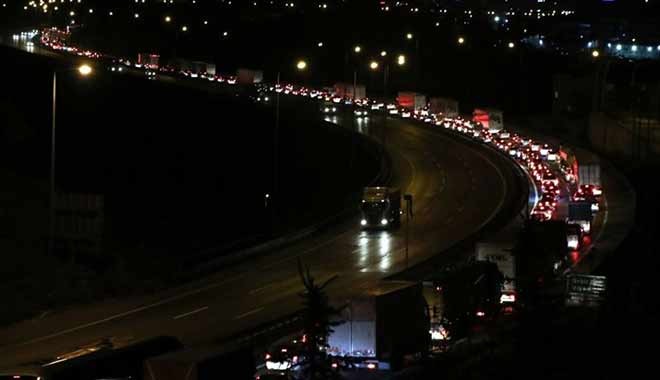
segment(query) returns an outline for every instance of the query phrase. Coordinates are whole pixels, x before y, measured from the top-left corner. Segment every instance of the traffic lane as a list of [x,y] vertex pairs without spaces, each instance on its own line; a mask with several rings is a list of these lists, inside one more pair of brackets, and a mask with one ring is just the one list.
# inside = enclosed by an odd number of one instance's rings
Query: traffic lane
[[[221,295],[217,299],[222,301],[207,305],[205,300],[190,300],[191,304],[185,306],[171,320],[161,321],[160,311],[153,314],[154,323],[171,331],[175,330],[186,338],[187,343],[203,341],[209,332],[220,335],[248,327],[250,323],[264,322],[279,316],[287,315],[299,306],[300,300],[295,296],[303,290],[295,268],[295,260],[280,267],[261,268],[261,273],[281,276],[281,282],[270,278],[258,284],[250,281],[244,284],[234,283],[231,288],[242,294],[246,291],[237,289],[242,286],[253,287],[246,300],[241,297],[228,297]],[[376,273],[388,273],[389,268],[403,265],[403,258],[400,236],[385,231],[371,234],[359,232],[360,243],[357,250],[353,250],[347,260],[340,255],[331,255],[344,250],[349,251],[350,246],[332,246],[325,254],[309,256],[320,260],[306,261],[316,275],[322,280],[340,274],[335,287],[331,287],[331,294],[335,294],[334,289],[338,289],[337,296],[350,295],[360,288],[364,289],[377,283],[381,276],[369,275]],[[347,274],[337,272],[345,269],[351,265],[362,272],[366,268],[365,275],[355,274],[349,269]],[[455,233],[451,228],[437,232],[439,237],[444,231],[449,236],[442,236],[442,240],[453,241],[449,237]],[[413,258],[429,250],[417,251],[414,243],[410,253]],[[214,330],[214,325],[222,321],[224,327],[231,326],[225,331]],[[363,263],[364,255],[371,256],[373,260]],[[416,191],[415,182],[411,182],[410,190]],[[374,243],[372,248],[368,246],[370,241]],[[147,327],[154,324],[146,322]],[[428,186],[420,185],[423,189]],[[148,318],[142,317],[143,322]]]
[[[298,278],[295,269],[295,258],[302,255],[300,251],[292,249],[293,255],[278,263],[279,268],[268,266],[264,269],[251,263],[247,271],[259,268],[255,276],[249,276],[179,299],[171,303],[166,303],[96,325],[88,329],[80,329],[48,339],[38,340],[21,346],[36,354],[35,344],[48,347],[42,355],[65,352],[109,336],[134,340],[158,334],[169,333],[186,338],[186,333],[180,334],[176,332],[190,330],[206,337],[238,331],[255,320],[270,321],[286,305],[300,301],[295,296],[295,283],[290,280]],[[433,198],[425,195],[432,194],[440,184],[427,180],[428,175],[432,177],[437,163],[431,164],[427,154],[419,154],[418,143],[410,140],[415,133],[399,136],[395,130],[392,135],[411,151],[400,153],[406,156],[413,153],[415,164],[423,175],[409,174],[410,183],[405,187],[419,198],[422,209],[429,209],[429,203]],[[312,258],[321,258],[320,262],[312,261],[309,265],[315,270],[334,264],[341,268],[358,268],[365,263],[359,263],[360,255],[348,249],[351,245],[350,237],[359,233],[359,229],[348,230],[349,240],[332,238],[332,242],[319,249],[312,249]],[[402,245],[400,233],[393,234],[393,244],[383,256],[381,246],[366,249],[367,253],[378,259],[375,273],[386,274],[383,262],[391,261],[398,266],[403,259],[401,252]],[[278,277],[292,285],[276,286],[260,295],[244,297],[259,283],[278,283]],[[423,256],[429,250],[416,248],[420,243],[412,240],[410,255],[412,259]],[[235,311],[240,318],[227,322],[218,330],[218,316],[215,312],[228,317]],[[432,213],[422,213],[423,226],[431,227],[433,219]],[[261,313],[271,302],[277,305],[277,309]],[[446,192],[456,198],[461,197],[465,189],[454,192]],[[347,282],[343,289],[350,289],[354,280],[346,275]],[[449,146],[437,144],[443,154]],[[277,257],[275,254],[260,259],[269,262],[269,257]],[[448,228],[449,235],[461,236]],[[283,296],[288,302],[279,302]],[[400,142],[394,142],[394,149]],[[341,252],[350,252],[347,256]]]
[[[58,352],[63,352],[109,336],[136,339],[176,331],[186,332],[178,336],[193,336],[195,332],[203,336],[227,334],[231,331],[237,331],[255,321],[267,321],[278,315],[285,315],[289,310],[285,305],[295,305],[300,300],[294,296],[299,290],[295,285],[298,280],[295,268],[296,258],[305,254],[297,251],[294,255],[281,261],[275,266],[252,265],[259,275],[236,280],[219,287],[157,307],[148,309],[122,319],[106,322],[95,336],[84,329],[56,337],[66,341]],[[371,269],[376,273],[387,274],[387,266],[400,265],[403,260],[400,230],[391,237],[385,232],[391,246],[383,248],[382,241],[372,247],[360,247],[357,253],[349,249],[353,243],[344,239],[336,239],[328,246],[311,250],[315,254],[308,257],[320,259],[308,263],[316,273],[333,266],[341,268],[359,268],[364,265],[358,252],[365,252],[378,260],[367,264],[379,266]],[[411,182],[405,188],[419,198],[418,206],[428,210],[434,197],[421,195],[434,193],[441,184],[428,180],[428,176],[410,173]],[[436,169],[438,163],[428,159],[428,154],[419,154],[414,160],[417,170],[427,173]],[[417,143],[410,139],[417,135],[413,132],[400,136],[395,131],[391,137],[398,137],[401,145],[413,150],[418,150]],[[444,203],[452,204],[454,200],[461,199],[466,192],[465,181],[463,186],[456,186],[458,191],[447,191],[452,196]],[[413,260],[429,252],[426,247],[417,250],[419,243],[412,240],[410,255]],[[422,213],[423,227],[431,227],[433,220],[433,212]],[[220,316],[242,316],[236,320],[227,321],[219,331],[217,327]],[[438,154],[444,155],[451,148],[451,144],[436,144]],[[341,281],[343,289],[351,289],[354,279],[345,275],[345,284]],[[257,295],[249,295],[253,291],[269,284],[270,288]],[[443,230],[450,236],[458,236],[452,228]],[[360,234],[359,229],[355,228],[348,235]],[[259,260],[269,263],[268,256]],[[454,163],[446,166],[450,168],[458,166]],[[450,180],[449,185],[461,183]],[[267,308],[272,304],[277,306],[271,310]],[[42,340],[34,343],[42,343],[49,340]],[[341,252],[350,252],[347,256]],[[445,235],[442,239],[450,240]],[[377,281],[378,275],[372,281]],[[128,322],[130,327],[124,326]]]

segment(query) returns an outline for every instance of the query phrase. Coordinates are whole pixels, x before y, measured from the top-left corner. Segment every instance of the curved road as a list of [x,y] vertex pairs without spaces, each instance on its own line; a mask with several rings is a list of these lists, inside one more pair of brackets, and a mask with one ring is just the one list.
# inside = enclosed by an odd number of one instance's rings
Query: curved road
[[[367,233],[360,230],[356,216],[291,246],[231,266],[202,280],[155,295],[107,302],[58,312],[17,324],[0,332],[0,368],[22,367],[53,360],[57,357],[85,347],[95,346],[105,339],[120,345],[159,335],[172,335],[180,338],[184,344],[198,344],[233,335],[294,312],[300,305],[299,293],[302,289],[296,266],[297,259],[301,258],[318,280],[338,276],[329,288],[331,299],[338,300],[361,293],[375,286],[381,279],[405,269],[405,221],[399,230]],[[509,214],[519,185],[512,163],[497,153],[412,122],[378,116],[359,124],[349,115],[338,115],[334,121],[347,127],[356,125],[361,130],[368,129],[374,138],[384,139],[393,164],[393,185],[414,196],[415,217],[411,230],[409,257],[411,266],[428,259],[476,232],[500,212]]]

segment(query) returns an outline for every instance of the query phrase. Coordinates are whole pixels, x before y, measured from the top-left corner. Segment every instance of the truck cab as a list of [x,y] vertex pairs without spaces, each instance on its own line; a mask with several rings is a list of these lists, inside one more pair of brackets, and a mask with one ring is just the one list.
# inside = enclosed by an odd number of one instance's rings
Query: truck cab
[[364,190],[360,207],[361,211],[361,219],[360,223],[362,227],[366,229],[371,228],[386,228],[395,227],[400,224],[401,206],[401,194],[399,190],[387,187],[367,187]]

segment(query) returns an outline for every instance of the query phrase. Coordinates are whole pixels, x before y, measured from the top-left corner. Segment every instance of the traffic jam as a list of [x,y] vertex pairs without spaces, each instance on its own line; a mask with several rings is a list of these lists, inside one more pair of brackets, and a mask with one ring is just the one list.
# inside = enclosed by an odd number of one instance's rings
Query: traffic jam
[[[395,101],[372,100],[366,97],[364,86],[344,85],[320,90],[288,83],[262,83],[254,83],[258,95],[254,97],[255,102],[270,103],[273,94],[304,97],[320,101],[320,112],[325,115],[336,114],[341,107],[351,108],[356,118],[366,120],[373,113],[412,120],[444,129],[494,147],[512,159],[528,176],[535,195],[529,210],[529,218],[540,221],[565,220],[569,225],[568,249],[579,252],[591,242],[591,222],[600,209],[603,196],[599,170],[595,174],[589,164],[578,165],[575,156],[568,149],[560,148],[505,130],[501,119],[501,111],[486,109],[475,109],[471,118],[459,117],[456,104],[451,112],[441,111],[423,96],[413,93],[400,93]],[[124,58],[110,57],[104,54],[67,45],[69,32],[53,28],[46,28],[39,33],[35,30],[20,38],[33,37],[40,33],[40,44],[54,50],[108,63],[110,71],[120,73],[127,68],[143,70],[145,78],[152,80],[157,79],[158,73],[220,84],[237,85],[237,76],[220,74],[206,64],[173,66],[158,64],[158,56],[154,55],[134,61]],[[568,205],[568,212],[559,208],[562,200]]]
[[[356,85],[345,85],[340,92],[337,87],[318,89],[286,83],[250,83],[256,87],[257,93],[253,100],[259,103],[271,103],[275,96],[297,96],[319,102],[319,112],[325,116],[336,114],[341,111],[350,111],[355,118],[363,121],[374,115],[405,119],[462,136],[495,149],[505,155],[523,171],[528,178],[530,186],[529,218],[540,222],[553,221],[567,221],[567,247],[574,264],[588,251],[592,241],[592,223],[596,216],[603,208],[604,196],[600,180],[600,166],[578,161],[570,148],[554,146],[507,130],[503,127],[501,111],[490,109],[476,109],[470,117],[461,117],[458,113],[458,106],[449,107],[451,111],[441,107],[434,107],[433,100],[414,93],[402,93],[394,100],[377,100],[366,98],[363,88],[359,92]],[[176,67],[159,65],[157,59],[141,58],[136,61],[124,58],[112,57],[99,53],[66,45],[66,33],[49,27],[40,33],[40,41],[42,45],[51,49],[81,57],[98,60],[113,73],[122,73],[128,69],[144,71],[144,77],[149,80],[157,80],[159,73],[188,80],[196,80],[223,85],[245,84],[237,76],[220,74],[203,66]],[[303,360],[301,346],[307,339],[303,336],[294,338],[288,337],[265,352],[263,366],[257,378],[267,379],[269,373],[295,370]],[[348,362],[335,360],[332,367],[378,369],[378,361],[362,360]],[[505,294],[502,302],[514,302],[515,295]],[[28,38],[36,36],[38,32],[32,31]],[[430,334],[440,334],[439,330]]]

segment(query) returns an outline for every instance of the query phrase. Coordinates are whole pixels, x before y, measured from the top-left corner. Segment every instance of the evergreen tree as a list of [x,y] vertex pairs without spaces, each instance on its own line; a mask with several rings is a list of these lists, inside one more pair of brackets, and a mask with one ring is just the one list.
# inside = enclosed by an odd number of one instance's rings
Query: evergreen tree
[[302,353],[303,361],[302,365],[303,379],[316,380],[336,379],[340,378],[338,370],[332,367],[332,362],[327,353],[329,335],[334,331],[333,327],[344,322],[338,320],[341,310],[330,305],[325,289],[336,277],[330,279],[319,285],[315,281],[310,272],[308,267],[303,267],[302,261],[298,260],[298,269],[305,288],[301,296],[303,300],[303,331],[304,335]]

